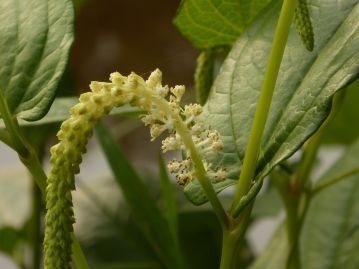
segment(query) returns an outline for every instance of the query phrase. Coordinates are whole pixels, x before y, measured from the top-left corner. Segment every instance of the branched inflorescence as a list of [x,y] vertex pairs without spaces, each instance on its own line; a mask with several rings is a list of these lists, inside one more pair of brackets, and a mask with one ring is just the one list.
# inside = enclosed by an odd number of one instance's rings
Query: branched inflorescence
[[185,90],[184,86],[176,86],[172,88],[161,85],[162,75],[160,71],[156,70],[150,76],[147,81],[133,73],[126,77],[118,73],[111,74],[110,78],[111,82],[92,82],[90,86],[92,91],[81,95],[79,103],[70,109],[70,118],[63,122],[57,136],[60,142],[51,148],[51,168],[48,179],[46,193],[46,202],[47,212],[45,222],[46,226],[45,235],[45,268],[52,269],[63,269],[70,268],[69,262],[71,255],[71,234],[74,221],[71,192],[75,188],[74,181],[74,175],[79,173],[79,166],[82,160],[82,155],[86,150],[86,145],[92,133],[96,123],[103,115],[109,113],[112,108],[128,104],[135,106],[146,112],[142,117],[142,121],[150,127],[150,133],[153,140],[167,130],[169,136],[163,140],[162,145],[163,152],[174,150],[183,150],[187,157],[183,160],[172,160],[168,166],[170,171],[176,175],[177,180],[180,185],[185,185],[194,180],[196,166],[191,159],[191,151],[184,140],[191,139],[202,161],[208,177],[215,181],[225,180],[227,174],[224,168],[213,167],[206,157],[223,149],[223,145],[218,132],[207,127],[199,118],[203,108],[197,104],[191,104],[181,107],[180,102]]

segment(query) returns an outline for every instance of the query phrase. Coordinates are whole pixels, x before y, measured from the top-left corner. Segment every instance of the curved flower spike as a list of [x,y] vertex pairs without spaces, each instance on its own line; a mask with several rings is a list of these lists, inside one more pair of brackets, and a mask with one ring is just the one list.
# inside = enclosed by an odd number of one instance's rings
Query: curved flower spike
[[[204,180],[210,175],[213,181],[224,180],[226,176],[226,171],[224,167],[212,168],[207,157],[221,150],[223,146],[218,131],[210,130],[199,118],[203,108],[197,104],[191,104],[181,108],[180,102],[185,90],[184,86],[176,86],[172,88],[162,85],[162,74],[158,69],[151,73],[150,77],[145,81],[139,76],[133,73],[126,77],[116,72],[111,74],[110,78],[111,82],[92,82],[90,86],[91,92],[82,94],[79,98],[80,102],[70,109],[70,118],[63,122],[57,136],[60,142],[51,148],[51,167],[47,181],[46,196],[45,238],[44,242],[45,254],[44,262],[47,269],[65,269],[70,268],[71,248],[71,233],[73,229],[74,218],[71,191],[75,189],[74,175],[80,172],[79,166],[82,160],[82,154],[86,152],[86,145],[93,132],[96,123],[103,115],[109,113],[112,108],[128,104],[138,107],[148,113],[141,118],[144,124],[149,126],[152,141],[161,135],[164,131],[168,131],[169,136],[162,141],[162,148],[164,152],[172,150],[184,150],[187,158],[180,161],[173,161],[169,163],[169,170],[175,174],[179,185],[186,185],[197,176],[196,170],[202,168],[201,174],[208,173]],[[214,193],[213,187],[210,191]]]

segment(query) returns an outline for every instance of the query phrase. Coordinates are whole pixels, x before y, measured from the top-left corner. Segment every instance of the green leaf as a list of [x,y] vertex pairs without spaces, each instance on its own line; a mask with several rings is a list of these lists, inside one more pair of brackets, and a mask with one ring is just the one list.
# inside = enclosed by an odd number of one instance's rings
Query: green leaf
[[71,0],[60,1],[56,0],[29,0],[25,1],[11,0],[1,0],[0,5],[0,47],[0,97],[5,99],[12,114],[16,114],[19,118],[31,121],[39,119],[46,114],[54,98],[58,83],[61,77],[68,59],[69,50],[73,40],[73,24],[74,14]]
[[[359,226],[359,175],[357,174],[347,178],[339,183],[331,186],[316,195],[311,202],[304,224],[301,237],[301,246],[302,268],[319,269],[324,269],[328,268],[337,269],[354,269],[359,267]],[[283,228],[283,231],[274,236],[271,242],[261,256],[250,269],[284,269],[287,250],[286,236]],[[359,146],[359,140],[357,140],[347,151],[324,175],[322,179],[335,176],[349,171],[358,166]]]
[[[345,87],[357,77],[359,73],[359,11],[359,0],[349,0],[344,3],[333,0],[326,1],[325,5],[320,0],[313,0],[308,3],[316,38],[316,46],[312,53],[307,52],[303,47],[293,25],[290,33],[279,75],[263,137],[256,173],[257,179],[262,178],[269,173],[274,166],[290,156],[316,131],[327,116],[330,110],[332,96],[339,90]],[[230,185],[236,184],[242,163],[254,115],[269,52],[279,11],[279,4],[275,4],[258,19],[247,32],[243,33],[235,45],[224,63],[211,91],[208,101],[204,109],[204,115],[206,122],[219,131],[224,143],[224,152],[216,157],[213,161],[215,166],[225,166],[230,175],[226,181],[214,183],[215,190],[220,191]],[[198,182],[194,181],[186,186],[185,191],[190,200],[197,204],[205,202],[206,198]]]
[[[288,247],[287,242],[286,231],[284,225],[281,225],[278,229],[274,234],[272,238],[263,252],[248,269],[284,269],[285,267],[286,260],[288,253]],[[305,266],[301,268],[306,268]]]
[[162,157],[160,157],[159,160],[160,182],[161,184],[161,191],[163,199],[164,215],[168,223],[174,239],[178,242],[178,208],[177,201],[176,197],[177,197],[174,187],[172,184],[167,172],[166,166]]
[[[31,122],[23,120],[19,120],[20,126],[37,126],[61,122],[69,118],[70,114],[69,112],[70,108],[79,102],[77,97],[60,97],[55,99],[50,109],[46,115],[42,119],[35,121],[31,121]],[[128,106],[130,105],[126,105],[121,107],[115,108],[110,112],[110,115],[123,116],[127,116],[138,115],[142,112],[140,110],[134,107]],[[0,118],[0,128],[4,128],[4,123]]]
[[180,239],[182,248],[188,263],[186,269],[197,269],[201,268],[210,269],[218,269],[220,265],[221,241],[222,241],[221,228],[217,218],[212,210],[198,209],[194,210],[182,210],[179,216]]
[[[316,195],[311,203],[310,210],[306,218],[302,239],[302,257],[304,268],[320,269],[325,268],[342,269],[340,268],[352,269],[359,268],[359,194],[359,174],[355,174],[336,184],[329,187]],[[325,174],[322,179],[335,176],[346,172],[358,167],[359,145],[359,139],[354,144],[349,147],[347,151]]]
[[271,0],[186,0],[182,0],[180,7],[174,21],[175,24],[183,35],[197,48],[206,49],[215,47],[232,45],[245,28],[245,27],[249,25],[255,17]]
[[0,229],[0,250],[10,255],[15,254],[16,248],[18,244],[19,243],[25,239],[25,238],[23,230],[18,230],[12,227],[3,227],[1,228]]
[[176,251],[175,242],[172,237],[168,224],[162,215],[148,191],[148,187],[144,184],[142,180],[138,175],[122,151],[115,138],[111,135],[109,130],[104,125],[99,124],[96,130],[100,144],[103,150],[117,182],[121,188],[126,199],[131,207],[134,214],[137,218],[143,230],[145,235],[160,258],[168,268],[180,268],[180,263],[178,254]]
[[359,80],[357,80],[348,87],[347,87],[343,103],[338,113],[334,118],[332,122],[328,126],[328,128],[325,133],[323,143],[336,144],[349,144],[354,143],[355,139],[359,137],[359,126],[358,122],[359,114],[359,108],[358,104],[359,98]]
[[270,217],[274,217],[278,215],[283,207],[282,202],[278,193],[274,187],[273,186],[269,186],[263,193],[261,193],[256,197],[253,209],[251,215],[251,216],[255,218]]

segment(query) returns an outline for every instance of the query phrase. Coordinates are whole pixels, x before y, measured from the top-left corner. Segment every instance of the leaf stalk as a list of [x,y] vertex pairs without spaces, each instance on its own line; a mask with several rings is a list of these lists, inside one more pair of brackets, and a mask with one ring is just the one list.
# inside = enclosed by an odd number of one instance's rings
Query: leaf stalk
[[294,16],[294,12],[297,4],[297,0],[285,0],[283,3],[278,23],[276,29],[272,47],[269,57],[264,79],[255,114],[244,159],[241,173],[239,178],[236,192],[234,198],[231,211],[233,212],[242,198],[249,190],[255,175],[255,170],[259,153],[261,142],[261,140],[268,115],[279,71],[291,25]]

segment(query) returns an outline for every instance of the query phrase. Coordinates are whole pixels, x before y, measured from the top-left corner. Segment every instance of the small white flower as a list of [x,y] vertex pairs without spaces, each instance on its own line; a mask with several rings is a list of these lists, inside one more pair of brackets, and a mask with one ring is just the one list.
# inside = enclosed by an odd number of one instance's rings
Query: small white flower
[[181,169],[183,169],[183,165],[182,162],[181,162],[174,160],[172,161],[168,164],[168,168],[170,173],[176,173],[180,172]]
[[162,148],[163,152],[165,152],[173,150],[180,150],[182,145],[182,141],[178,134],[171,134],[169,137],[165,138],[162,142]]
[[182,85],[178,85],[173,88],[171,88],[171,93],[177,98],[178,102],[180,101],[185,91],[185,87]]
[[222,167],[220,168],[216,171],[216,172],[214,177],[216,181],[222,181],[226,179],[228,175],[228,172]]

